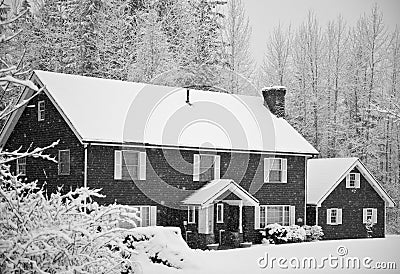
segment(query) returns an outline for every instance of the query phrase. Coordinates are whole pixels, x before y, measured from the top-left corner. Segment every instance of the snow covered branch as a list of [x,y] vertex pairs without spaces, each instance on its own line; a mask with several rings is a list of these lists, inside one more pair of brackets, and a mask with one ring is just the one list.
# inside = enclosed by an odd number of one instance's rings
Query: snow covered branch
[[396,120],[396,121],[400,121],[400,112],[398,112],[394,110],[386,108],[382,108],[381,106],[373,104],[370,105],[374,108],[372,109],[378,112],[386,115]]
[[26,14],[28,10],[27,9],[21,12],[16,16],[8,20],[2,21],[0,22],[0,26],[2,26],[13,23],[14,22]]
[[42,148],[38,147],[34,149],[30,150],[30,148],[28,148],[25,152],[21,152],[21,148],[15,151],[9,152],[4,151],[0,151],[0,155],[2,156],[0,159],[0,164],[5,164],[20,158],[27,157],[31,157],[40,158],[51,161],[57,163],[57,162],[54,157],[52,157],[49,155],[43,154],[44,151],[48,149],[52,148],[59,144],[59,140],[58,140],[47,146]]
[[[0,111],[0,120],[3,119],[9,115],[13,112],[17,110],[27,104],[31,100],[42,92],[44,88],[39,88],[41,89],[36,88],[37,92],[27,99],[26,99],[14,106],[13,107],[10,103],[4,110]],[[31,81],[22,81],[25,82],[30,82],[34,85]]]
[[[58,193],[52,194],[50,198],[46,198],[44,190],[37,187],[36,183],[22,183],[16,177],[6,180],[4,176],[0,178],[3,182],[0,186],[0,205],[2,214],[0,216],[0,273],[10,273],[17,269],[21,273],[137,273],[136,251],[127,247],[123,242],[125,238],[132,229],[118,227],[117,223],[133,219],[124,215],[125,210],[115,205],[103,207],[92,201],[92,197],[98,197],[102,196],[99,191],[86,188],[81,188],[64,195]],[[111,218],[98,218],[98,216],[104,216],[106,212],[113,212]],[[129,211],[137,217],[137,211],[130,207]],[[68,213],[64,208],[70,208]]]
[[15,33],[9,36],[7,36],[4,34],[0,36],[0,43],[9,41],[14,38],[22,32],[22,30],[20,30]]
[[39,90],[39,89],[32,81],[28,80],[21,80],[14,77],[10,75],[8,75],[0,78],[0,82],[10,82],[19,85],[25,86],[31,89],[36,92],[40,91]]

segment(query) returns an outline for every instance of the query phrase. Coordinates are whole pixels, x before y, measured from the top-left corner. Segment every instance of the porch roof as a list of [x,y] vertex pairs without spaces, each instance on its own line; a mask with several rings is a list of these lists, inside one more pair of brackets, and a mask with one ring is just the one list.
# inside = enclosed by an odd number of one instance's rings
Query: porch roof
[[231,179],[215,179],[196,191],[184,200],[181,202],[186,205],[191,205],[206,206],[216,201],[220,197],[228,192],[235,194],[242,202],[243,200],[243,205],[248,206],[255,206],[259,204],[259,201],[242,187],[233,180]]

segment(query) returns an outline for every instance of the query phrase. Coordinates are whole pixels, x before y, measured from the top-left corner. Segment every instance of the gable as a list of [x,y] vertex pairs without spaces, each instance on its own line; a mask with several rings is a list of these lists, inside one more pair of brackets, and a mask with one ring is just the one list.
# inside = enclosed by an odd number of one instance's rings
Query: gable
[[307,162],[307,203],[313,204],[317,204],[322,197],[331,189],[333,188],[336,183],[340,181],[351,168],[357,160],[357,158],[332,158],[328,159],[309,159]]
[[[26,86],[18,99],[17,104],[20,104],[29,99],[31,100],[10,114],[0,133],[0,148],[4,147],[18,124],[25,124],[25,131],[32,133],[31,127],[35,128],[34,125],[38,125],[43,132],[48,131],[45,133],[56,132],[54,128],[51,127],[55,125],[54,118],[51,126],[44,126],[49,124],[48,120],[43,122],[38,123],[37,116],[38,101],[44,100],[48,110],[52,112],[50,117],[57,116],[57,124],[63,124],[56,127],[62,126],[62,133],[68,132],[68,135],[73,134],[79,143],[82,143],[82,138],[54,99],[40,80],[34,73],[30,78],[37,86],[44,87],[41,93],[32,98],[34,92]],[[60,134],[52,134],[51,142],[56,141]],[[28,118],[27,117],[27,112],[33,116]],[[40,135],[35,139],[42,139]],[[50,145],[46,143],[40,146]],[[20,119],[27,120],[25,121],[20,121]],[[35,131],[34,134],[38,135]],[[24,134],[27,132],[21,132]],[[27,127],[30,122],[31,124]]]
[[[233,149],[249,151],[261,151],[306,154],[314,154],[318,153],[300,134],[283,119],[272,115],[264,105],[261,97],[244,96],[196,90],[189,90],[189,98],[190,104],[186,103],[188,89],[153,85],[47,72],[43,71],[35,71],[34,77],[38,78],[46,88],[46,92],[53,101],[68,124],[82,142],[134,143],[167,146],[181,146],[203,148]],[[13,117],[10,122],[17,118]]]
[[379,183],[361,162],[358,158],[333,158],[329,159],[312,159],[308,160],[307,179],[307,204],[316,204],[317,206],[321,206],[321,204],[335,189],[352,170],[358,170],[360,173],[381,198],[385,201],[386,206],[392,207],[394,206],[394,202]]
[[[184,200],[182,202],[187,205],[195,205],[206,206],[212,203],[217,200],[221,200],[228,197],[237,197],[244,202],[244,205],[258,205],[259,201],[234,181],[229,179],[216,179],[211,181],[205,185],[201,188],[195,191],[188,197]],[[234,196],[230,196],[230,194],[234,194]],[[236,198],[232,200],[237,200]]]
[[363,174],[359,171],[357,167],[355,167],[348,173],[356,173],[360,174],[360,186],[357,188],[348,188],[346,185],[346,177],[342,179],[336,187],[327,196],[321,204],[323,206],[329,204],[339,204],[343,206],[346,203],[354,206],[362,204],[376,204],[380,202],[383,205],[385,201],[366,179]]
[[[19,110],[20,119],[14,119],[15,123],[7,141],[3,146],[3,150],[13,151],[19,149],[24,151],[47,146],[59,140],[58,146],[48,149],[43,153],[57,159],[59,150],[64,150],[68,149],[70,152],[70,174],[67,176],[59,176],[57,163],[39,158],[32,157],[28,157],[26,161],[26,173],[25,177],[29,180],[37,180],[40,187],[44,182],[52,182],[46,185],[46,190],[50,193],[57,191],[57,187],[63,186],[62,191],[68,191],[71,187],[74,188],[82,185],[83,180],[84,160],[84,156],[83,147],[76,136],[57,109],[48,96],[43,92],[31,99],[28,104]],[[45,111],[44,114],[44,120],[38,121],[38,102],[44,102]],[[11,162],[11,171],[15,172],[16,161]]]

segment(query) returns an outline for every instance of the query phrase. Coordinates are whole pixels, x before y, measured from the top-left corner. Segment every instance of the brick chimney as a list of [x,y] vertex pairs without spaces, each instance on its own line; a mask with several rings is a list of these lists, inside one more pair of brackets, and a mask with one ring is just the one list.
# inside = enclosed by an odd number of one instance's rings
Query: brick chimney
[[262,89],[262,94],[264,98],[264,105],[269,108],[272,114],[276,115],[278,118],[283,117],[281,118],[285,118],[285,101],[286,87],[280,86],[275,86],[271,87],[266,87]]

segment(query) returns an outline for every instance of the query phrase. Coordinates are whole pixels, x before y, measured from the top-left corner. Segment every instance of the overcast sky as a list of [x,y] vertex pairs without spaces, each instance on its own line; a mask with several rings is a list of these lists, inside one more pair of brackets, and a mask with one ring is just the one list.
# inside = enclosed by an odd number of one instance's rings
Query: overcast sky
[[272,29],[280,23],[286,27],[291,23],[292,29],[297,27],[306,17],[310,9],[313,10],[322,26],[325,26],[329,20],[334,20],[340,13],[351,27],[362,14],[370,12],[371,8],[376,1],[384,15],[384,20],[387,27],[394,29],[397,24],[400,28],[400,0],[242,0],[245,6],[247,14],[249,17],[253,32],[252,33],[251,46],[252,52],[256,62],[260,64],[265,52],[265,46],[268,36]]

